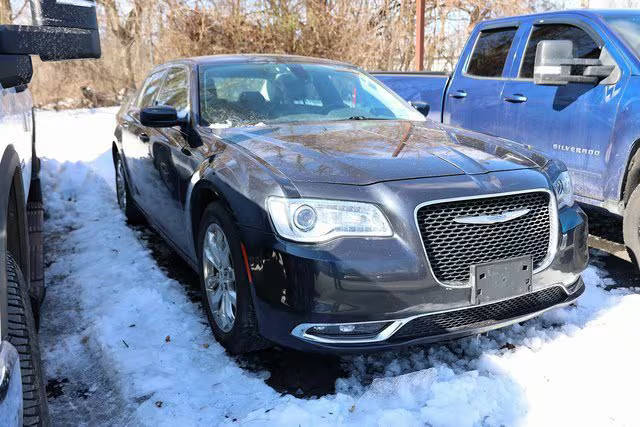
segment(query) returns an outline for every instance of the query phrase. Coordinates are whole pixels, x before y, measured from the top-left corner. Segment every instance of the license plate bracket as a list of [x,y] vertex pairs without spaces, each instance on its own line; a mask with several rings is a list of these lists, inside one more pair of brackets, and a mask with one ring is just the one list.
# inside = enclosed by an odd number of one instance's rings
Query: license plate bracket
[[479,304],[506,299],[524,294],[531,290],[532,282],[532,272],[533,268],[531,256],[523,256],[521,257],[475,265],[471,265],[471,275],[473,282],[472,303]]

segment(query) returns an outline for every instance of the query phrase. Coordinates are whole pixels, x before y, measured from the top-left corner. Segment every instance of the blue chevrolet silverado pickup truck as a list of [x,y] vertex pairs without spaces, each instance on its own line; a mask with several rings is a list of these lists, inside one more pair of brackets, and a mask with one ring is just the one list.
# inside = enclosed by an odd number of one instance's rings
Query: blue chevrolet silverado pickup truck
[[572,175],[576,199],[583,204],[599,207],[624,218],[623,223],[625,244],[632,259],[637,265],[640,258],[640,151],[640,10],[580,10],[547,13],[504,18],[482,22],[476,26],[464,48],[452,75],[440,73],[409,73],[377,72],[372,74],[432,119],[443,123],[516,141],[565,162]]

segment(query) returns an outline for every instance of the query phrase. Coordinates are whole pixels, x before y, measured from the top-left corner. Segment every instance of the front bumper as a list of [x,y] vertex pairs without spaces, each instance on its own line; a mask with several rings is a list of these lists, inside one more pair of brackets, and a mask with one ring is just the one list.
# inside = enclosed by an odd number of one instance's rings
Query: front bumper
[[[479,320],[447,326],[452,317],[441,313],[468,314],[481,307],[475,300],[474,289],[469,286],[447,287],[437,281],[425,255],[421,238],[413,221],[414,210],[425,193],[443,192],[450,196],[453,188],[459,188],[457,195],[472,197],[482,191],[497,193],[489,184],[500,185],[501,189],[529,174],[532,181],[537,179],[535,171],[520,171],[484,177],[452,177],[445,180],[417,180],[406,183],[386,183],[377,188],[358,189],[358,198],[366,198],[369,191],[372,200],[385,200],[386,212],[395,228],[393,238],[346,238],[315,245],[298,244],[282,240],[270,233],[239,227],[247,250],[253,283],[251,289],[260,331],[263,336],[281,345],[307,351],[355,352],[400,347],[408,345],[445,340],[478,333],[527,319],[553,307],[570,303],[584,290],[580,275],[588,263],[587,236],[587,217],[579,207],[563,208],[558,215],[557,238],[553,239],[553,258],[543,269],[534,272],[528,295],[555,288],[563,291],[545,304],[539,306],[535,301],[518,310],[498,310],[498,316],[483,315]],[[309,336],[307,328],[316,325],[352,325],[367,322],[385,322],[382,328],[359,340],[327,340]],[[407,329],[417,319],[437,319],[436,326],[408,334]],[[331,196],[338,199],[348,199],[354,188],[345,187],[345,193]],[[505,188],[517,191],[523,188]],[[319,193],[318,197],[330,197]]]
[[[313,345],[318,349],[329,351],[354,352],[381,350],[445,341],[486,332],[531,319],[551,309],[568,305],[577,299],[584,291],[584,284],[581,278],[569,287],[555,286],[511,299],[458,309],[412,316],[407,318],[393,320],[376,335],[351,339],[343,337],[332,338],[315,336],[306,332],[311,328],[317,327],[317,324],[302,324],[295,327],[290,334]],[[520,304],[520,300],[531,300],[532,298],[541,300],[536,304],[532,304],[527,307]],[[556,294],[559,298],[553,299],[541,294]]]

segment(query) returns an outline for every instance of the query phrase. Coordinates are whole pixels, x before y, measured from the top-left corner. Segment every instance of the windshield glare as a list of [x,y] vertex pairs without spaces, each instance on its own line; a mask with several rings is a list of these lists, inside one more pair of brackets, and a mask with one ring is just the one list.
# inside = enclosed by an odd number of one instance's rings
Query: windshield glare
[[623,39],[640,59],[640,15],[631,16],[627,15],[625,16],[609,16],[604,18],[610,27],[619,37]]
[[424,116],[404,103],[401,99],[367,75],[352,68],[332,65],[295,63],[251,63],[247,64],[208,65],[200,66],[200,114],[204,124],[215,128],[291,122],[360,119],[390,119],[425,120]]

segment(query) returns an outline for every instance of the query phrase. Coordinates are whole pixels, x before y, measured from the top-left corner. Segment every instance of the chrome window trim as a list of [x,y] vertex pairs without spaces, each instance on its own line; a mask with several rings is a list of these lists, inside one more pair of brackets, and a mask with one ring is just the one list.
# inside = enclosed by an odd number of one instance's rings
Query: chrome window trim
[[[558,283],[520,295],[493,301],[482,304],[477,304],[442,310],[421,314],[399,319],[393,319],[359,322],[335,323],[303,323],[296,326],[290,333],[295,337],[307,341],[324,344],[364,344],[381,342],[390,338],[399,330],[408,323],[416,319],[449,312],[461,311],[507,301],[513,299],[529,294],[533,294],[557,287],[561,287],[568,298],[581,288],[575,286],[580,279],[579,274],[573,283],[566,285],[562,283]],[[340,337],[332,338],[318,336],[305,333],[309,328],[320,326],[359,325],[377,323],[382,323],[385,322],[390,322],[390,324],[376,335],[371,337],[361,338]],[[526,315],[510,319],[490,325],[486,328],[479,328],[489,330],[530,319],[554,308],[561,307],[571,304],[575,300],[569,300]],[[572,293],[568,290],[573,288]]]
[[473,288],[473,281],[470,273],[468,282],[458,284],[441,282],[436,276],[433,270],[427,253],[425,244],[420,229],[417,217],[418,212],[422,207],[435,204],[460,201],[480,199],[530,193],[539,192],[545,192],[549,194],[549,207],[550,229],[549,244],[546,257],[543,260],[538,268],[534,269],[533,274],[537,273],[544,270],[550,265],[554,258],[557,250],[558,240],[558,228],[559,230],[557,204],[554,192],[547,188],[537,188],[517,191],[499,193],[485,194],[471,197],[467,196],[434,200],[421,203],[414,210],[414,220],[427,264],[434,280],[441,286],[447,288]]

